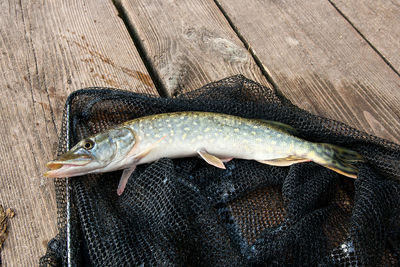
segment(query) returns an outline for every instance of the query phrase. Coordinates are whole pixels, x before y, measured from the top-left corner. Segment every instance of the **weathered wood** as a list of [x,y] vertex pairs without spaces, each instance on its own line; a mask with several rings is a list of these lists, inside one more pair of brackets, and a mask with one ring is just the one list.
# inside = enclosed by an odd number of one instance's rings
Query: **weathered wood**
[[40,257],[45,253],[47,241],[57,234],[56,216],[56,207],[53,181],[42,176],[46,162],[55,156],[63,106],[68,94],[77,89],[89,86],[113,86],[153,94],[157,94],[130,36],[111,1],[106,0],[100,1],[0,1],[0,95],[0,178],[0,201],[3,206],[12,208],[15,212],[15,218],[10,222],[8,238],[4,244],[1,254],[4,266],[37,266]]
[[278,86],[279,90],[295,104],[316,114],[342,121],[357,128],[378,136],[400,143],[400,78],[367,43],[328,1],[313,0],[305,1],[298,0],[282,1],[237,1],[217,0],[218,3],[248,43],[263,64],[265,69]]
[[249,53],[230,26],[214,2],[210,0],[168,1],[158,0],[154,1],[136,0],[119,0],[117,2],[142,46],[150,64],[160,78],[160,82],[166,90],[168,95],[172,95],[176,91],[190,91],[212,81],[236,74],[242,74],[263,84],[269,85]]
[[330,0],[333,4],[354,26],[379,52],[398,73],[400,73],[400,1],[374,0],[354,0],[350,1],[338,0]]

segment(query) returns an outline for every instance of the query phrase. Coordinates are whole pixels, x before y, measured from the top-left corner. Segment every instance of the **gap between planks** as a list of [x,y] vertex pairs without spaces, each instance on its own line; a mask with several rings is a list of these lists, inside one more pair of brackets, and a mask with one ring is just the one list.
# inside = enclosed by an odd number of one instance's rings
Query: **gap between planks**
[[[244,45],[248,50],[252,56],[262,73],[271,85],[272,85],[275,92],[280,98],[286,98],[273,78],[268,68],[264,65],[256,54],[255,50],[251,46],[249,43],[234,24],[227,13],[219,2],[218,0],[213,0],[233,30],[237,35]],[[360,36],[382,59],[399,77],[400,74],[394,67],[383,55],[361,32],[339,8],[330,0],[328,1],[335,9]],[[290,101],[289,99],[286,100]]]
[[[153,81],[157,90],[161,97],[168,97],[167,90],[163,84],[161,78],[156,70],[155,66],[151,65],[151,60],[145,50],[135,27],[128,18],[126,11],[118,1],[112,0],[112,2],[116,8],[119,16],[125,25],[130,35],[149,74]],[[218,0],[213,0],[223,16],[226,20],[239,39],[248,50],[255,62],[266,79],[272,86],[276,94],[282,98],[284,95],[275,81],[267,67],[265,66],[257,55],[256,52],[234,24]],[[362,39],[364,39],[366,42],[399,77],[400,74],[394,67],[364,35],[360,31],[340,9],[330,0],[328,0],[329,2],[342,17],[346,20]]]
[[[396,129],[398,114],[396,103],[398,96],[399,76],[394,72],[371,47],[337,11],[328,1],[273,1],[261,2],[256,0],[248,2],[217,0],[225,12],[247,41],[253,47],[255,53],[268,68],[270,73],[284,95],[301,108],[315,114],[344,122],[359,129],[386,139],[398,142],[398,133]],[[364,15],[355,25],[359,28]],[[372,122],[372,118],[379,123],[379,128]],[[371,42],[382,52],[375,40]],[[379,22],[373,29],[379,28]],[[370,35],[365,34],[368,40]],[[393,50],[388,55],[393,55]]]
[[167,90],[163,84],[161,78],[156,71],[154,66],[152,66],[151,61],[148,55],[145,50],[141,41],[139,35],[135,29],[134,25],[129,20],[125,10],[120,3],[115,0],[111,0],[118,12],[118,16],[120,17],[129,33],[132,40],[141,58],[143,63],[146,68],[149,75],[153,81],[153,83],[160,96],[160,97],[167,98],[168,96]]
[[[400,74],[396,69],[387,59],[368,39],[366,37],[355,25],[339,8],[336,4],[331,1],[333,0],[328,0],[328,1],[335,9],[351,26],[370,47],[374,50],[389,67],[399,76],[400,76]],[[214,0],[216,1],[218,0]]]
[[[232,29],[243,44],[246,47],[253,58],[255,62],[260,69],[261,72],[270,84],[271,84],[274,91],[281,99],[286,99],[286,98],[279,88],[277,84],[274,80],[267,67],[264,65],[256,54],[254,50],[251,46],[246,40],[239,30],[235,25],[218,1],[219,0],[213,0],[216,5]],[[286,100],[290,101],[289,99]]]
[[[196,89],[208,83],[233,75],[242,74],[269,87],[273,87],[255,60],[257,60],[226,18],[213,0],[200,1],[194,5],[195,10],[183,11],[183,6],[178,8],[181,13],[192,15],[198,11],[206,13],[214,23],[223,24],[215,31],[208,25],[200,20],[194,27],[191,20],[186,26],[191,25],[187,32],[172,33],[167,31],[165,33],[157,27],[162,22],[154,21],[154,16],[157,16],[157,10],[151,9],[150,14],[137,15],[139,7],[135,6],[136,1],[113,0],[113,2],[128,29],[135,44],[140,52],[148,71],[157,83],[163,96],[174,96],[179,93]],[[158,40],[147,36],[146,25],[142,25],[141,20],[148,24],[155,23],[154,32],[162,41],[168,43],[172,39],[184,42],[177,45],[178,50],[182,48],[190,52],[175,51],[167,57],[162,63],[154,59],[157,55],[161,59],[159,47],[155,47],[150,44]],[[226,52],[233,47],[237,49],[236,53],[246,54],[246,59],[239,63],[226,59],[232,51]],[[217,48],[204,50],[204,46],[213,47],[205,42],[212,40],[219,41]],[[190,29],[193,33],[193,45],[188,45],[187,40]],[[227,44],[228,48],[222,51],[216,51],[224,40]],[[171,23],[175,30],[185,30],[181,25]],[[163,72],[163,68],[159,64],[166,63],[171,69]],[[165,16],[174,20],[174,15],[163,14],[165,21]],[[160,7],[160,2],[155,1],[154,6]],[[179,58],[185,59],[185,63],[180,62]],[[170,3],[164,4],[170,9]],[[147,7],[141,0],[137,1]],[[170,47],[166,44],[166,48],[175,49]],[[221,68],[215,68],[218,64]],[[190,6],[194,2],[187,4]],[[200,38],[205,38],[205,41]]]

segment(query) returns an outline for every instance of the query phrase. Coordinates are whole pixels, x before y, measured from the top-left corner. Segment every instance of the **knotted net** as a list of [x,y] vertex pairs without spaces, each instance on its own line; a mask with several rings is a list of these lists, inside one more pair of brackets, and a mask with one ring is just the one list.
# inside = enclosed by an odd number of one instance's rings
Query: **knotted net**
[[158,113],[193,110],[225,113],[245,117],[279,121],[291,125],[299,131],[301,137],[310,141],[332,143],[352,149],[362,154],[366,162],[359,165],[359,178],[355,180],[345,177],[311,162],[292,165],[291,167],[274,167],[251,161],[235,159],[226,164],[227,170],[218,169],[197,158],[170,159],[164,158],[150,164],[140,165],[132,175],[122,196],[118,198],[116,190],[122,171],[56,181],[59,234],[49,242],[47,253],[40,260],[40,266],[72,265],[93,266],[349,266],[398,266],[400,249],[400,146],[359,131],[342,123],[313,115],[298,108],[272,90],[239,75],[206,85],[200,89],[168,99],[103,88],[89,88],[72,93],[66,103],[58,153],[62,153],[86,136],[102,131],[113,125],[138,117]]

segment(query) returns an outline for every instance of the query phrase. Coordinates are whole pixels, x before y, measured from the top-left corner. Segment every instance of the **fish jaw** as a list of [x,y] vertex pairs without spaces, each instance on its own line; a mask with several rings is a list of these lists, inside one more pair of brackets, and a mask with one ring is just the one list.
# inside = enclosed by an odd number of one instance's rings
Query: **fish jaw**
[[70,177],[75,176],[81,175],[85,173],[85,171],[87,172],[89,166],[92,161],[92,159],[87,157],[79,157],[81,158],[77,158],[69,160],[57,160],[51,161],[46,164],[46,168],[51,169],[45,173],[44,174],[45,177],[52,178]]

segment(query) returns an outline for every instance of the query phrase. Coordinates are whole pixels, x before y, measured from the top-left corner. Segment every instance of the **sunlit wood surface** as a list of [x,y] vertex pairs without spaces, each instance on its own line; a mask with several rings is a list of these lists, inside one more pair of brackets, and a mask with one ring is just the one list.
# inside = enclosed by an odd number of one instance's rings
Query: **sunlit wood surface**
[[12,0],[0,2],[0,118],[2,125],[0,129],[0,204],[15,210],[15,217],[10,220],[9,235],[1,252],[3,266],[35,266],[45,252],[47,241],[57,234],[55,193],[53,182],[43,177],[46,162],[54,157],[60,129],[63,106],[68,95],[76,89],[93,86],[105,86],[169,97],[179,92],[187,92],[207,83],[235,74],[242,74],[264,85],[272,87],[302,108],[319,115],[335,119],[377,136],[400,143],[400,27],[400,6],[393,1],[291,0],[287,1],[195,0],[164,1],[158,0],[19,1]]

